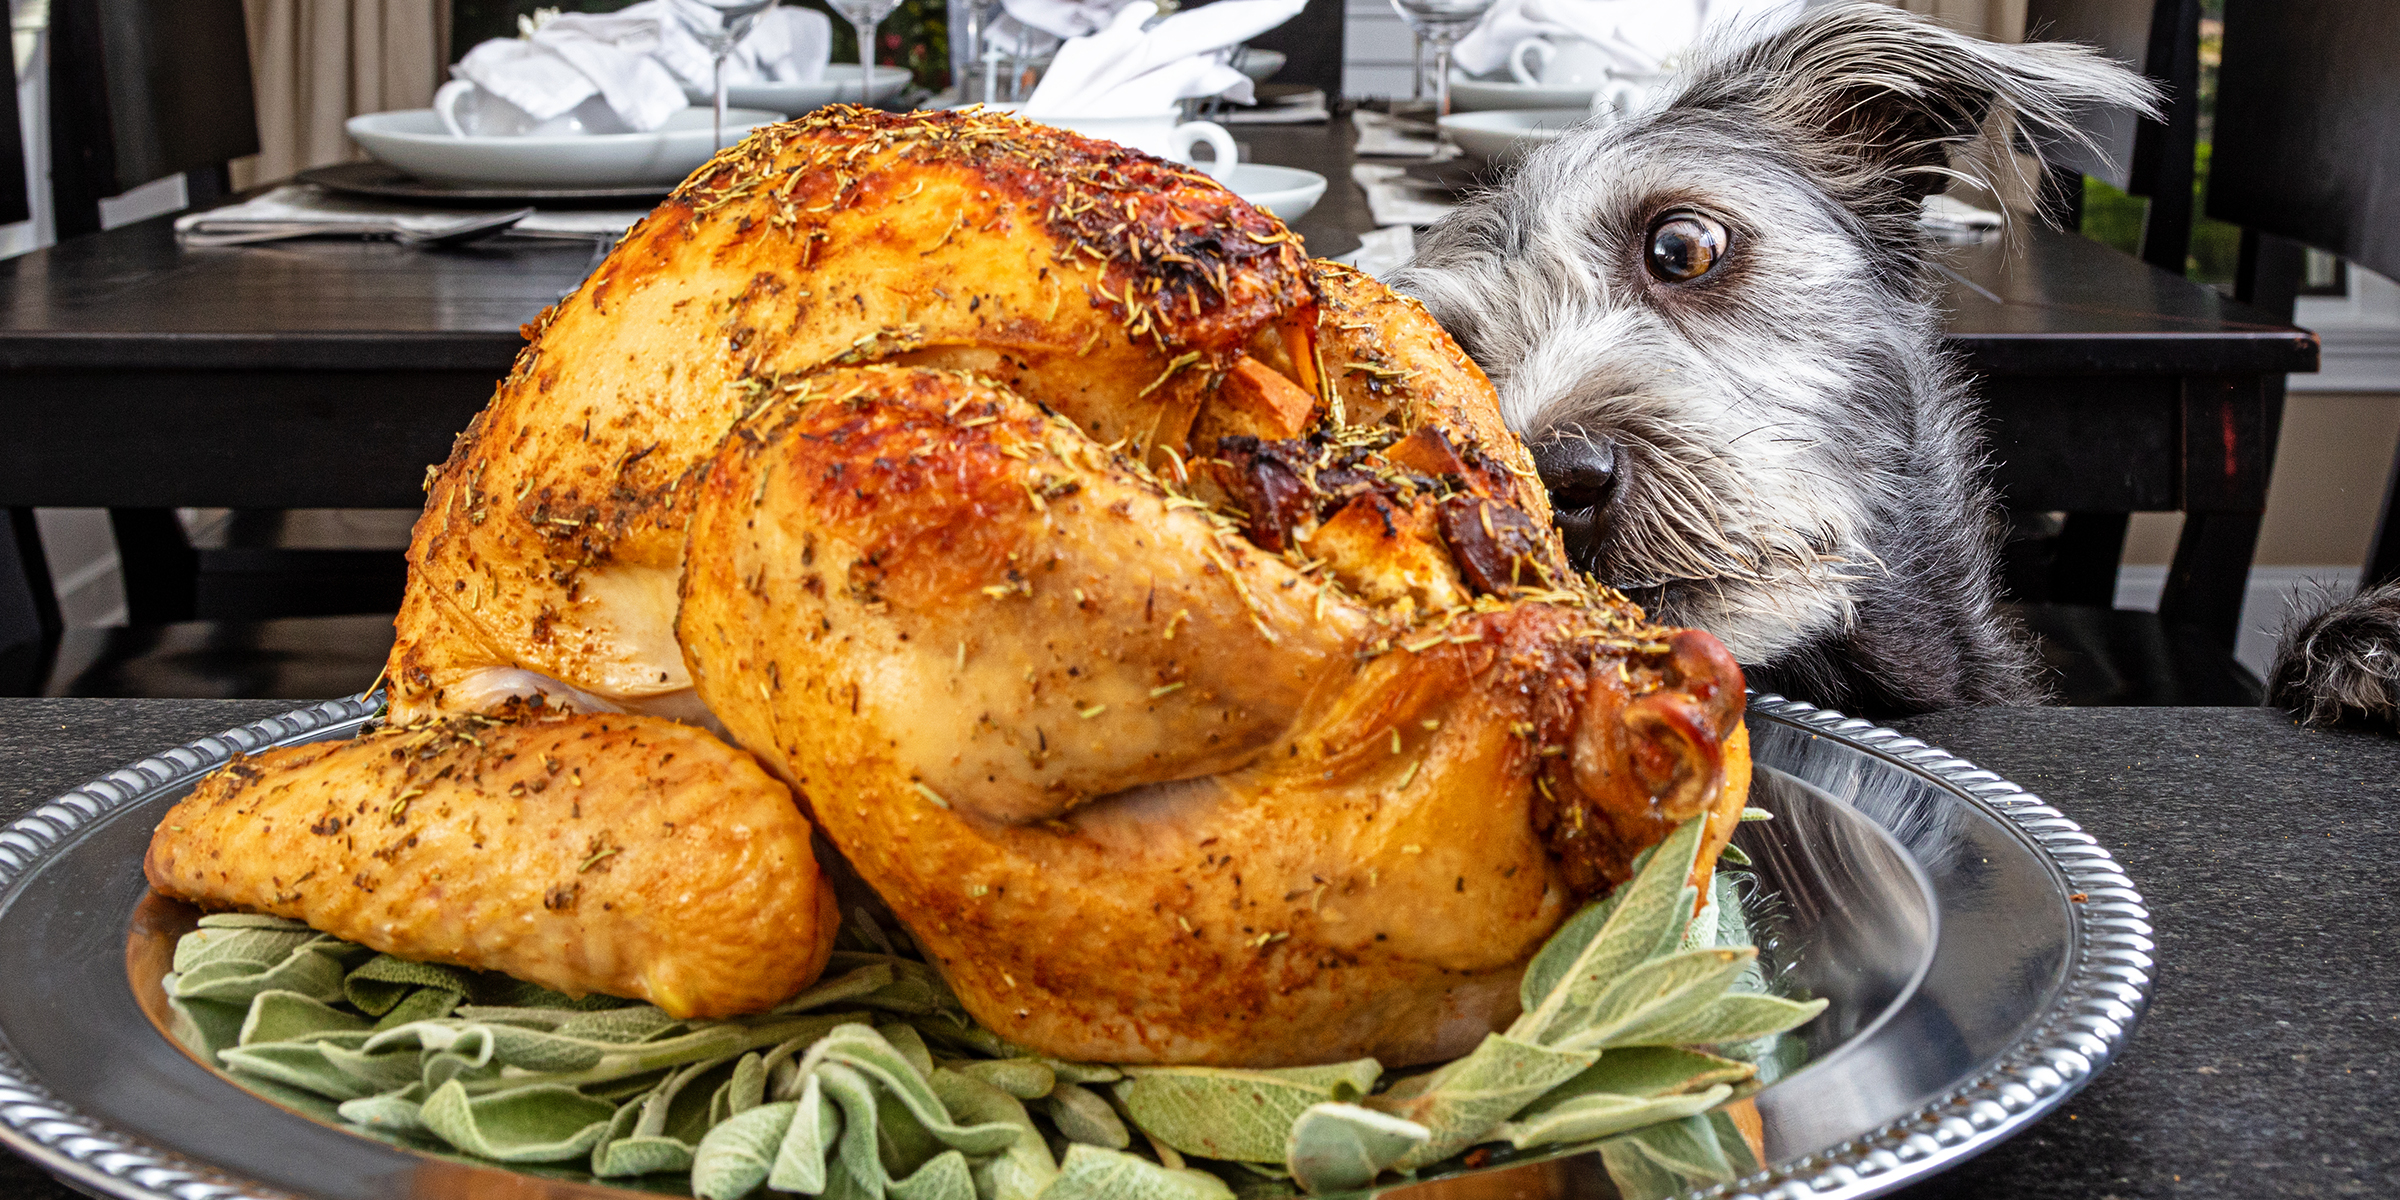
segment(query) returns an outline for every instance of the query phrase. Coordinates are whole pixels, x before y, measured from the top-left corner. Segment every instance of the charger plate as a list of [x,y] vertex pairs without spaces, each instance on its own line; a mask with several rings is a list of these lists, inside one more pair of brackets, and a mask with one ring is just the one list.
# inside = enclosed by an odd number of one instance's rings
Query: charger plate
[[[1769,899],[1756,924],[1763,962],[1780,991],[1828,998],[1828,1011],[1794,1035],[1801,1060],[1716,1128],[1741,1131],[1732,1173],[1661,1172],[1676,1150],[1634,1146],[1644,1134],[1526,1154],[1499,1153],[1477,1169],[1477,1195],[1663,1197],[1677,1194],[1827,1200],[1874,1196],[1956,1164],[2017,1132],[2076,1092],[2123,1047],[2150,995],[2154,951],[2147,909],[2111,857],[2067,818],[2012,783],[1910,737],[1768,694],[1749,706],[1756,775],[1752,803],[1777,815],[1738,834]],[[148,897],[139,866],[150,832],[164,808],[235,753],[354,734],[377,709],[358,698],[321,703],[160,753],[58,797],[0,833],[0,1141],[84,1191],[139,1200],[239,1200],[251,1197],[623,1197],[629,1189],[565,1171],[521,1172],[410,1150],[326,1125],[248,1093],[188,1057],[147,1014],[164,1010],[156,983],[189,910]],[[1405,1196],[1419,1185],[1402,1183],[1380,1194]]]

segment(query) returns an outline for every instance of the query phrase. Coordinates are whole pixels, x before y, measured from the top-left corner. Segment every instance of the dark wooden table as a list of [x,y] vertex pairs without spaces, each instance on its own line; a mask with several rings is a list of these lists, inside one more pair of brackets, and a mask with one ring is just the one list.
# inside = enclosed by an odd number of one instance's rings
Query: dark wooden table
[[[2400,818],[2391,781],[2400,777],[2400,739],[2308,731],[2265,709],[1967,710],[1918,719],[1902,727],[2037,792],[2081,824],[2121,861],[2153,912],[2159,968],[2154,1000],[2123,1057],[2061,1108],[1996,1149],[1899,1194],[1912,1200],[2202,1200],[2383,1194],[2400,1168],[2400,986],[2387,961],[2400,925],[2400,894],[2382,876],[2400,854]],[[0,823],[100,774],[169,746],[291,708],[290,702],[0,700]],[[0,1195],[27,1200],[69,1200],[74,1194],[19,1158],[0,1153]]]
[[[416,507],[424,470],[484,403],[521,343],[517,328],[578,283],[593,263],[584,245],[507,240],[434,253],[386,244],[326,241],[204,250],[178,248],[163,217],[0,263],[0,509],[38,506],[332,508]],[[2272,457],[2284,372],[2315,369],[2315,338],[2082,238],[2034,229],[2014,248],[1997,241],[1946,251],[1948,342],[1981,381],[2002,488],[2013,508],[2107,513],[2184,508],[2212,549],[2191,564],[2229,582],[2232,608],[2189,616],[2231,638]],[[1330,177],[1326,199],[1295,226],[1315,254],[1346,253],[1372,224],[1363,195],[1349,180],[1352,136],[1348,124],[1241,129],[1252,159],[1305,167]],[[0,649],[25,638],[0,594]],[[0,524],[0,575],[17,570]]]

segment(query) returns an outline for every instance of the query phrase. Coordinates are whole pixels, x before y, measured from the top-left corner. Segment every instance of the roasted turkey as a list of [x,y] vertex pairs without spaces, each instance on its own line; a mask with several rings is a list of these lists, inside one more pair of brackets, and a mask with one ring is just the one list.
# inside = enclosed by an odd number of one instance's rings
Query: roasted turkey
[[[1513,1015],[1520,967],[1567,913],[1614,882],[1678,820],[1710,814],[1703,875],[1737,820],[1748,776],[1739,669],[1707,633],[1663,628],[1568,567],[1527,452],[1505,429],[1486,378],[1420,308],[1354,271],[1307,259],[1291,231],[1193,170],[1033,123],[977,111],[893,115],[843,107],[761,131],[719,156],[634,230],[581,288],[538,320],[514,369],[429,482],[389,676],[393,722],[539,710],[547,721],[621,722],[620,710],[704,724],[762,761],[924,947],[977,1018],[1008,1039],[1056,1056],[1113,1061],[1277,1065],[1373,1055],[1395,1065],[1457,1055]],[[763,992],[824,961],[814,945],[758,946]],[[196,874],[153,881],[204,903],[256,904]],[[776,884],[803,898],[825,888],[813,863],[794,862]],[[615,743],[547,750],[592,775]],[[246,764],[268,774],[322,761],[286,751]],[[372,927],[330,930],[375,945]]]

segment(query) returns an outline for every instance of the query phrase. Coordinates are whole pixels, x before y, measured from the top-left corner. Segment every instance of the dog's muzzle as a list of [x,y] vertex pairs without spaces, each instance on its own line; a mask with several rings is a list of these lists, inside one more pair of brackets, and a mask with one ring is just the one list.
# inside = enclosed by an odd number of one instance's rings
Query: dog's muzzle
[[1589,564],[1606,529],[1608,509],[1619,489],[1621,456],[1615,443],[1576,425],[1554,427],[1530,441],[1529,449],[1552,501],[1554,517],[1573,559]]

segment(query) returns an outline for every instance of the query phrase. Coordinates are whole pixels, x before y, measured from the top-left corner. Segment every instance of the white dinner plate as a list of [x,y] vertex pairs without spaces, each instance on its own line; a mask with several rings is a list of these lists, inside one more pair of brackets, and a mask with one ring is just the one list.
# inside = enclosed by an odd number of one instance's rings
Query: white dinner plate
[[1452,112],[1575,108],[1588,110],[1596,88],[1590,85],[1572,86],[1547,86],[1523,84],[1504,76],[1498,79],[1478,79],[1455,69],[1451,76]]
[[[711,112],[695,106],[673,114],[662,129],[644,133],[563,136],[457,137],[447,134],[430,108],[352,116],[344,125],[351,138],[376,159],[420,178],[443,182],[561,187],[606,187],[678,182],[714,155]],[[778,112],[741,108],[727,112],[725,134],[728,145],[752,128],[784,119]]]
[[1253,163],[1240,163],[1222,183],[1243,199],[1288,223],[1297,220],[1316,205],[1327,189],[1327,179],[1321,174],[1301,169]]
[[[727,85],[728,105],[796,116],[833,102],[859,103],[859,67],[855,64],[828,64],[821,80],[812,82],[769,82]],[[871,103],[880,103],[899,93],[913,77],[905,68],[877,64],[873,71]],[[696,107],[712,105],[714,96],[707,90],[686,87],[686,96]]]
[[1464,152],[1485,162],[1509,165],[1531,151],[1556,139],[1591,116],[1586,108],[1553,108],[1456,113],[1440,119],[1439,125]]

